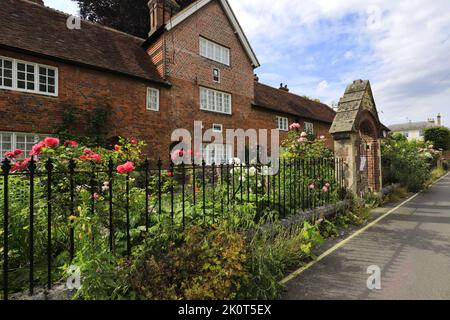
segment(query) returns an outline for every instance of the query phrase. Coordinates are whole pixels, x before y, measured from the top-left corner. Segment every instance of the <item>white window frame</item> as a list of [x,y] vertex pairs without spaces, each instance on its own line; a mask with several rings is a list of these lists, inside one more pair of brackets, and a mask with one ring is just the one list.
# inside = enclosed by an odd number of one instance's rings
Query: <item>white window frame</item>
[[[147,87],[146,96],[146,108],[148,111],[159,112],[160,108],[160,90],[152,87]],[[156,93],[156,107],[152,107],[150,104],[151,102],[150,97],[151,93]]]
[[[214,133],[223,133],[223,125],[221,124],[213,124],[213,125],[212,129]],[[221,127],[220,128],[220,129],[217,128]]]
[[289,131],[289,119],[286,117],[277,116],[277,126],[278,130],[283,131]]
[[228,144],[202,144],[202,155],[205,162],[207,166],[211,166],[214,162],[215,165],[227,164],[233,158],[232,145]]
[[[20,149],[25,152],[25,151],[29,152],[32,150],[23,150],[23,148],[18,148],[17,145],[17,137],[20,136],[34,136],[34,140],[33,144],[37,143],[45,137],[48,135],[43,135],[32,133],[20,132],[16,132],[0,131],[0,159],[4,159],[5,152],[11,152],[17,149]],[[4,150],[2,149],[3,143],[3,135],[10,135],[11,137],[11,150]],[[28,154],[25,154],[21,157],[28,157]]]
[[314,135],[314,124],[310,122],[306,122],[304,123],[305,131],[305,132],[312,135],[313,133]]
[[[200,103],[200,110],[228,115],[232,115],[232,98],[231,94],[225,92],[219,91],[204,87],[200,87],[199,91]],[[226,106],[225,102],[229,99],[229,112],[224,111]],[[202,98],[204,92],[206,96],[206,106],[203,102]],[[210,96],[210,95],[212,94],[212,100]],[[213,105],[211,107],[211,101]],[[220,105],[220,110],[219,108]]]
[[217,62],[225,65],[230,67],[230,49],[222,45],[218,44],[203,37],[200,37],[199,44],[199,48],[200,56]]
[[[13,65],[12,78],[12,87],[4,86],[4,82],[0,87],[2,89],[21,92],[38,94],[41,95],[57,97],[59,94],[59,72],[58,68],[53,66],[26,61],[12,58],[3,56],[0,56],[0,59],[12,61]],[[34,66],[34,90],[18,88],[17,84],[18,80],[18,71],[17,64],[21,63]],[[54,85],[55,89],[55,93],[43,92],[39,90],[39,69],[40,67],[48,69],[52,69],[55,73],[55,83]]]

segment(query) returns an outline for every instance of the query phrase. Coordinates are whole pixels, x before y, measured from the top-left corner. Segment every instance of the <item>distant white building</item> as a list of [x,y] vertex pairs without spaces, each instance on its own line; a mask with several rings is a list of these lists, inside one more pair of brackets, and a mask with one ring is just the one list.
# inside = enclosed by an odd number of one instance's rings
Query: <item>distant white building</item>
[[415,140],[419,140],[424,141],[424,134],[426,129],[442,125],[442,117],[438,113],[437,120],[433,119],[429,119],[425,122],[410,122],[401,124],[397,124],[389,126],[392,134],[399,133],[406,137],[410,141]]

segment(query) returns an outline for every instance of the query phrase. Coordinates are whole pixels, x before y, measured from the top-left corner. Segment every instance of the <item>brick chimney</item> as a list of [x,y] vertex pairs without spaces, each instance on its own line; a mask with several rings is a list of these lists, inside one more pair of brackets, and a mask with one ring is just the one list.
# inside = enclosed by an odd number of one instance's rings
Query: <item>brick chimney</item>
[[283,85],[283,83],[281,83],[280,86],[279,90],[280,90],[284,91],[289,92],[289,89],[287,85]]
[[27,1],[33,2],[40,5],[44,6],[44,4],[43,0],[29,0]]
[[150,16],[150,30],[149,35],[153,34],[156,31],[170,20],[172,16],[179,12],[181,7],[177,4],[175,0],[150,0],[148,3],[149,12]]

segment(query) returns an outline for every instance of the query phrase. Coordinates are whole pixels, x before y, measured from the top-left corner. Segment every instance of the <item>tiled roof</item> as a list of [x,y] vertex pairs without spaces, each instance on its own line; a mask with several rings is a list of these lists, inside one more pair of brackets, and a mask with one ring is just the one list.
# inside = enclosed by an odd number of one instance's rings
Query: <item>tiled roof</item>
[[336,112],[331,108],[325,104],[313,101],[297,95],[256,82],[255,83],[255,106],[275,111],[300,117],[306,119],[315,120],[331,124],[333,122]]
[[69,30],[66,26],[68,15],[50,8],[25,0],[0,0],[0,46],[4,48],[11,48],[52,58],[136,77],[152,81],[163,82],[146,52],[142,47],[145,40],[108,28],[90,22],[82,21],[80,30]]

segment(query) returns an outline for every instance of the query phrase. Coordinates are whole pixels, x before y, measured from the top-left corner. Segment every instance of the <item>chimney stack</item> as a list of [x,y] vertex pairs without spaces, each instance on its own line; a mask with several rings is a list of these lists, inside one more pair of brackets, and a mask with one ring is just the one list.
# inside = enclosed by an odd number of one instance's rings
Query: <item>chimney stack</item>
[[429,118],[428,121],[430,124],[435,124],[435,119],[431,118]]
[[280,90],[284,91],[289,92],[289,89],[287,85],[283,85],[283,83],[281,83],[280,86],[279,90]]
[[440,112],[437,117],[437,125],[440,126],[442,125],[442,118]]
[[149,36],[155,32],[161,27],[169,21],[180,9],[179,5],[177,4],[175,0],[150,0],[148,3],[149,12],[150,16],[150,27]]

